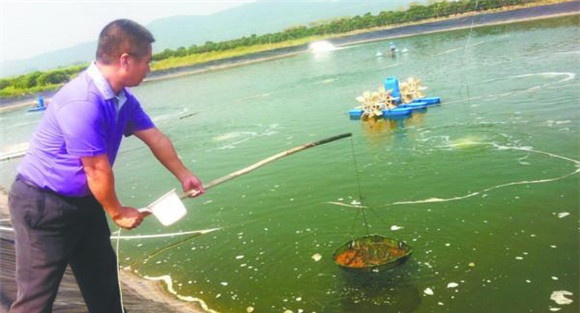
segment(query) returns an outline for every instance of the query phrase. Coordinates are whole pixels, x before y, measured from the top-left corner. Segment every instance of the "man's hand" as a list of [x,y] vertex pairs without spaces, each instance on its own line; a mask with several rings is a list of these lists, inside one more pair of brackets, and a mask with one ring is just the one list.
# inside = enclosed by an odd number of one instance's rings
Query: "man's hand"
[[191,174],[189,174],[180,179],[182,185],[183,191],[187,193],[189,197],[196,197],[205,193],[202,183],[195,175]]
[[143,220],[143,218],[149,213],[140,213],[137,209],[130,207],[121,207],[113,217],[112,215],[112,220],[120,227],[131,230],[139,226]]

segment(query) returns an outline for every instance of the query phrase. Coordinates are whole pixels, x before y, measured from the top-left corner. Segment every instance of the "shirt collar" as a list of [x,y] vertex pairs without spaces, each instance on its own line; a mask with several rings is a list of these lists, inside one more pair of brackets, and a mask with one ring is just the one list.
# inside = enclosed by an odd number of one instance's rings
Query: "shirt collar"
[[124,89],[122,89],[118,96],[114,93],[110,85],[101,72],[97,66],[96,62],[92,62],[87,70],[88,75],[94,82],[96,87],[105,99],[106,100],[110,100],[115,99],[118,104],[118,109],[120,109],[127,99]]

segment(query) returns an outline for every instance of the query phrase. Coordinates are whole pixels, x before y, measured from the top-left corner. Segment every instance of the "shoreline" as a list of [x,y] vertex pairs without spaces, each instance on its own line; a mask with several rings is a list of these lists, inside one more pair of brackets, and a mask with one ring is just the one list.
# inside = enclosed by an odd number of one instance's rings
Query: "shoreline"
[[[370,30],[362,30],[326,39],[335,46],[340,47],[401,38],[419,35],[425,35],[449,31],[530,21],[576,15],[580,14],[580,0],[570,0],[551,4],[543,4],[489,12],[477,13],[470,13],[458,16],[450,17]],[[308,52],[308,44],[298,46],[282,48],[222,59],[196,64],[152,72],[148,75],[143,84],[160,80],[165,80],[212,71],[223,70],[234,67],[269,61],[293,56],[302,53]],[[0,99],[0,113],[16,110],[25,107],[35,105],[35,96],[25,96],[13,99]],[[56,92],[43,92],[46,101],[50,102],[51,95]]]

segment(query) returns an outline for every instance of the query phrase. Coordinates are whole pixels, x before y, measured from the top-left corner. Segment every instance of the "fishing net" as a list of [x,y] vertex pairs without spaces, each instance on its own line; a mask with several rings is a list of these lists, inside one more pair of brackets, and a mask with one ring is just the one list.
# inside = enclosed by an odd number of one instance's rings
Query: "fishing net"
[[358,238],[350,241],[337,249],[333,255],[333,258],[336,264],[345,269],[356,270],[388,270],[404,263],[410,256],[412,252],[412,248],[405,243],[398,240],[377,235],[370,235],[364,237]]
[[[412,247],[401,241],[379,235],[369,235],[370,226],[368,222],[366,210],[368,207],[362,204],[363,202],[362,188],[360,182],[359,172],[357,169],[356,176],[359,196],[357,201],[353,201],[348,207],[357,208],[354,225],[361,225],[358,221],[359,215],[362,215],[362,220],[365,227],[367,236],[354,239],[336,249],[333,255],[334,262],[344,269],[353,272],[377,272],[389,270],[402,264],[409,258],[412,252]],[[356,159],[354,147],[351,139],[351,148],[353,159],[355,169],[359,168]],[[375,211],[370,208],[377,218],[382,224],[386,224]]]

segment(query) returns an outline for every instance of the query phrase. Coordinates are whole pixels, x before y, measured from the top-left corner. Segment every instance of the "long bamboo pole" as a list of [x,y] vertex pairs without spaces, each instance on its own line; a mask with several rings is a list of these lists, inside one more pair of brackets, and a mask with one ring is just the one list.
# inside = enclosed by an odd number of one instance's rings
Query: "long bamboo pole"
[[[247,167],[212,181],[208,184],[203,186],[205,190],[206,190],[247,173],[272,162],[279,159],[303,150],[320,145],[341,139],[352,136],[351,132],[338,135],[334,136],[323,139],[298,146],[293,148],[274,155],[253,164]],[[181,199],[184,199],[190,196],[193,196],[197,194],[197,190],[191,190],[186,192],[181,195]]]

